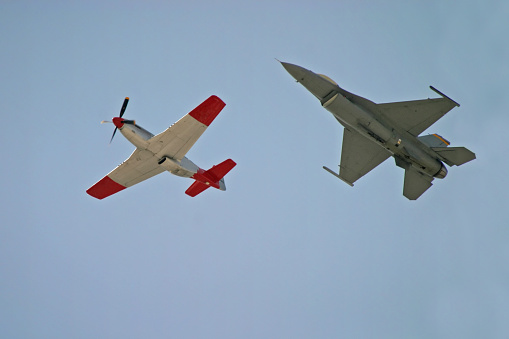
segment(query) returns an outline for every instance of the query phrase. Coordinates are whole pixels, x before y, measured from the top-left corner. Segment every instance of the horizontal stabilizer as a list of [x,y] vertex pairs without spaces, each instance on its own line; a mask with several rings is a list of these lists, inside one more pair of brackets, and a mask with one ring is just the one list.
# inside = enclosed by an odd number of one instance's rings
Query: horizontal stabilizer
[[219,164],[214,166],[210,169],[205,172],[206,176],[207,175],[216,182],[223,178],[228,172],[236,166],[236,164],[233,160],[229,159],[228,159]]
[[196,180],[185,192],[188,196],[194,197],[208,188],[213,187],[223,191],[227,189],[226,188],[223,177],[232,169],[237,165],[232,159],[228,159],[206,171],[201,169],[191,178]]
[[433,178],[426,175],[420,173],[411,167],[405,170],[404,187],[403,191],[403,195],[410,200],[415,200],[421,196],[424,192],[432,186]]
[[188,195],[192,197],[194,197],[204,191],[210,187],[210,186],[198,181],[196,181],[184,192]]
[[459,166],[463,164],[472,160],[476,159],[475,153],[471,152],[471,151],[464,147],[436,147],[432,148],[447,165],[452,166],[454,165]]

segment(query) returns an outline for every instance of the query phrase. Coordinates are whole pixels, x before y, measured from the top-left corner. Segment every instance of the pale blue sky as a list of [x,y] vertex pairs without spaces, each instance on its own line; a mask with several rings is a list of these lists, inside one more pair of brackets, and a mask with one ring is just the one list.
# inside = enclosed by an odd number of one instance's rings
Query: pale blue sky
[[[0,203],[0,337],[13,338],[505,338],[509,330],[509,243],[507,154],[509,51],[509,5],[505,2],[386,1],[375,5],[367,1],[284,2],[280,1],[179,3],[171,1],[63,2],[0,2],[0,111],[3,151]],[[340,159],[342,127],[274,58],[293,63],[332,77],[341,87],[379,103],[436,97],[427,87],[431,84],[461,104],[425,132],[441,134],[456,146],[466,146],[477,154],[477,161],[449,169],[448,177],[439,181],[414,203],[402,197],[403,173],[390,158],[351,188],[322,169],[323,164],[335,169]],[[227,192],[209,190],[193,199],[183,193],[192,182],[165,173],[100,202],[84,191],[129,156],[134,147],[119,134],[108,147],[112,126],[98,123],[117,115],[125,96],[132,98],[125,114],[153,133],[161,132],[213,93],[228,104],[187,156],[204,169],[232,157],[239,165],[226,176]]]

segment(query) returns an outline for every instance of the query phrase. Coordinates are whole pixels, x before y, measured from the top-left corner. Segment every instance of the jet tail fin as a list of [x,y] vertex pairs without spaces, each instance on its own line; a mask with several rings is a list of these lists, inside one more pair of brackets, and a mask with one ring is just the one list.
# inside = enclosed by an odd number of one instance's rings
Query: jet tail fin
[[476,154],[464,147],[432,147],[433,151],[437,153],[439,156],[447,165],[452,166],[454,165],[459,166],[463,164],[472,160],[476,159]]
[[430,147],[448,147],[450,144],[450,142],[441,136],[437,134],[429,134],[431,135],[419,136],[418,138],[421,142]]
[[186,191],[185,193],[190,196],[193,197],[197,195],[210,187],[213,187],[224,191],[226,188],[224,181],[224,176],[236,166],[236,164],[232,159],[228,159],[206,171],[200,169],[192,178],[196,180]]

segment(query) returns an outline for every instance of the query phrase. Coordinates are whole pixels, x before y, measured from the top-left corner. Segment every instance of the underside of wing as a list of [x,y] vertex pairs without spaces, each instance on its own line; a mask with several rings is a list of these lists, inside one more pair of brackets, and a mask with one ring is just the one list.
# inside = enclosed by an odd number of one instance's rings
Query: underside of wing
[[345,128],[344,130],[339,178],[352,185],[357,180],[369,172],[388,158],[391,154],[389,151],[363,136],[357,132],[349,130]]
[[391,120],[396,124],[413,135],[417,136],[438,120],[458,104],[447,98],[438,98],[436,99],[429,99],[412,101],[378,104],[377,107],[383,115]]
[[181,160],[225,106],[224,102],[216,96],[211,96],[192,111],[163,132],[155,136],[148,141],[149,144],[148,149],[159,157],[166,156],[177,160]]
[[102,199],[145,180],[164,171],[164,168],[159,165],[157,161],[158,160],[151,152],[144,150],[136,149],[129,158],[117,167],[106,176],[86,191],[88,194],[98,199]]

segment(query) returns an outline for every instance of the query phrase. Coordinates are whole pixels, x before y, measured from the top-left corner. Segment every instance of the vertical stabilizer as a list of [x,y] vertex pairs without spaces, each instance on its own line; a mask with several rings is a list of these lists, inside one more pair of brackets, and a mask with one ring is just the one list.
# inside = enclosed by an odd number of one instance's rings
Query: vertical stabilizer
[[429,134],[431,135],[419,136],[418,138],[421,142],[430,147],[448,147],[450,144],[450,142],[441,136],[437,134]]

